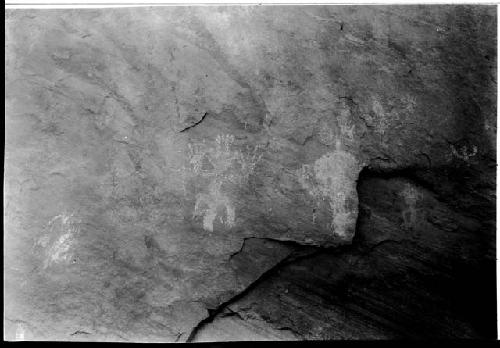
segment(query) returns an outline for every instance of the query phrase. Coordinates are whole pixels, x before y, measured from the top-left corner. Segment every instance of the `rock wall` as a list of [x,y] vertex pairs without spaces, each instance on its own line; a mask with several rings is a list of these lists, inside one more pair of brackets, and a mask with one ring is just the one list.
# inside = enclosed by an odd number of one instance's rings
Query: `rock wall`
[[[409,328],[440,289],[417,286],[442,277],[448,286],[468,281],[476,264],[491,266],[494,255],[496,136],[496,8],[492,6],[211,6],[68,10],[6,10],[6,147],[4,189],[6,339],[172,342],[232,338],[314,339],[412,336],[421,335],[481,337],[491,335],[495,329],[475,327],[476,314],[442,305],[450,321],[435,322],[439,312],[431,312],[426,325]],[[310,286],[284,296],[305,310],[299,311],[275,301],[274,287],[297,280],[321,291],[335,287],[334,296],[315,295]],[[391,317],[399,299],[416,291],[419,298],[409,301],[407,321],[395,324]],[[404,287],[392,293],[384,289],[386,277],[410,277]],[[285,275],[264,283],[273,271],[284,267]],[[355,289],[369,279],[373,287]],[[372,173],[370,179],[360,180],[360,173]],[[343,289],[357,293],[342,298]]]
[[320,249],[311,254],[289,262],[267,274],[241,297],[222,307],[216,315],[197,329],[192,341],[276,340],[423,339],[448,339],[453,338],[496,339],[496,293],[494,245],[495,239],[494,226],[476,217],[466,216],[442,201],[440,196],[405,176],[398,174],[387,176],[365,171],[361,176],[358,188],[361,209],[355,238],[352,245],[333,249]]

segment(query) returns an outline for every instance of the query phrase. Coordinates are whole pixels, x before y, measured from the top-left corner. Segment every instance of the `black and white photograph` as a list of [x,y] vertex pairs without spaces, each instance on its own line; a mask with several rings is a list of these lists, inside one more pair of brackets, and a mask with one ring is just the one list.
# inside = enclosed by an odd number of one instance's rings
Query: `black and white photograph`
[[4,216],[4,341],[175,343],[277,341],[497,340],[497,67],[498,3],[492,3],[257,3],[118,3],[20,1],[5,5],[5,129],[3,190]]

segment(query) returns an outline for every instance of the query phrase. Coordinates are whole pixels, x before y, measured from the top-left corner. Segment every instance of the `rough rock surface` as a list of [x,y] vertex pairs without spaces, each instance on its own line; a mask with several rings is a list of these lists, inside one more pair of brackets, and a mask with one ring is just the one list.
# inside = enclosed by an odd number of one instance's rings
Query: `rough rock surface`
[[[87,10],[6,10],[6,148],[4,190],[6,338],[170,342],[224,338],[229,324],[244,338],[265,337],[272,339],[392,337],[402,333],[388,313],[376,314],[389,300],[366,299],[385,292],[383,274],[406,274],[408,269],[426,272],[415,260],[446,269],[462,258],[466,264],[494,259],[496,112],[496,9],[488,6],[329,6],[263,6],[215,7],[210,6]],[[375,278],[373,287],[348,299],[318,295],[328,308],[326,312],[306,300],[304,313],[282,308],[272,297],[251,308],[255,316],[244,316],[240,304],[256,294],[240,295],[266,273],[292,260],[283,278],[261,285],[271,287],[298,279],[317,267],[326,287],[356,289],[357,279]],[[457,320],[451,311],[450,331],[424,330],[427,334],[476,336],[484,332],[471,327],[471,319]],[[359,202],[357,184],[362,169],[385,175],[398,172],[399,180],[379,178],[369,182],[365,202]],[[378,245],[385,240],[399,241],[375,249],[355,265],[349,260],[368,244]],[[358,204],[374,211],[369,224],[358,218]],[[390,299],[395,301],[414,289],[418,276]],[[218,332],[199,324],[225,320]],[[328,256],[309,256],[318,249],[338,250]],[[425,303],[433,298],[433,288],[419,294]],[[284,297],[295,303],[305,290]],[[262,305],[272,312],[270,321],[263,318]],[[243,327],[228,311],[245,317]],[[366,244],[349,246],[355,235]],[[357,310],[364,300],[372,306]],[[444,277],[446,270],[431,274]],[[349,316],[353,311],[366,317]]]
[[263,279],[241,298],[225,306],[218,315],[197,330],[194,341],[233,340],[369,339],[496,338],[494,222],[466,216],[440,201],[440,197],[410,179],[399,175],[384,177],[371,173],[362,175],[359,186],[361,209],[356,236],[351,246],[330,250],[319,250],[312,255],[279,268]]

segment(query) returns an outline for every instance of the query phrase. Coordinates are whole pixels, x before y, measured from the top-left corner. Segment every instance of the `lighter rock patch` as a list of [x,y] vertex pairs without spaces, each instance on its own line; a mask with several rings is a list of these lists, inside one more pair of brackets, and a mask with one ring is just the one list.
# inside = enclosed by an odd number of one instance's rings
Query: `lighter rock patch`
[[16,329],[15,336],[16,341],[21,341],[25,340],[25,330],[22,324],[18,324]]
[[[319,203],[322,199],[328,201],[331,212],[331,221],[327,227],[332,230],[334,234],[340,237],[345,238],[352,235],[357,217],[357,203],[356,180],[358,176],[360,167],[359,163],[353,155],[340,149],[340,143],[337,142],[336,150],[323,156],[317,160],[311,165],[304,165],[298,172],[298,180],[303,188]],[[353,203],[349,208],[346,204],[349,199]],[[316,220],[315,214],[312,219]]]
[[76,234],[80,231],[78,225],[79,221],[74,217],[74,213],[69,214],[63,213],[56,216],[49,221],[47,225],[47,232],[36,241],[35,246],[41,246],[44,250],[45,257],[43,265],[44,269],[45,269],[54,264],[67,263],[73,258],[73,254],[72,250],[74,246]]

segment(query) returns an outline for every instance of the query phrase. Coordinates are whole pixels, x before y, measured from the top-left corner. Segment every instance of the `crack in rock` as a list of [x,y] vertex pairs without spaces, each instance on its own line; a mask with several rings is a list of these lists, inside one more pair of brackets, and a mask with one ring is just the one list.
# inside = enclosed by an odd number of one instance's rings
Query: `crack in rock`
[[195,342],[196,337],[199,331],[206,325],[210,323],[220,314],[233,303],[237,301],[244,296],[259,284],[266,279],[272,274],[283,266],[291,262],[294,262],[300,259],[305,258],[317,252],[315,251],[312,253],[295,257],[291,254],[283,259],[263,273],[255,280],[252,282],[242,291],[228,300],[222,303],[210,312],[208,316],[197,324],[192,330],[187,338],[186,343]]
[[196,122],[188,126],[187,126],[179,131],[181,133],[193,128],[200,124],[206,117],[208,114],[208,112],[205,112],[201,118]]

